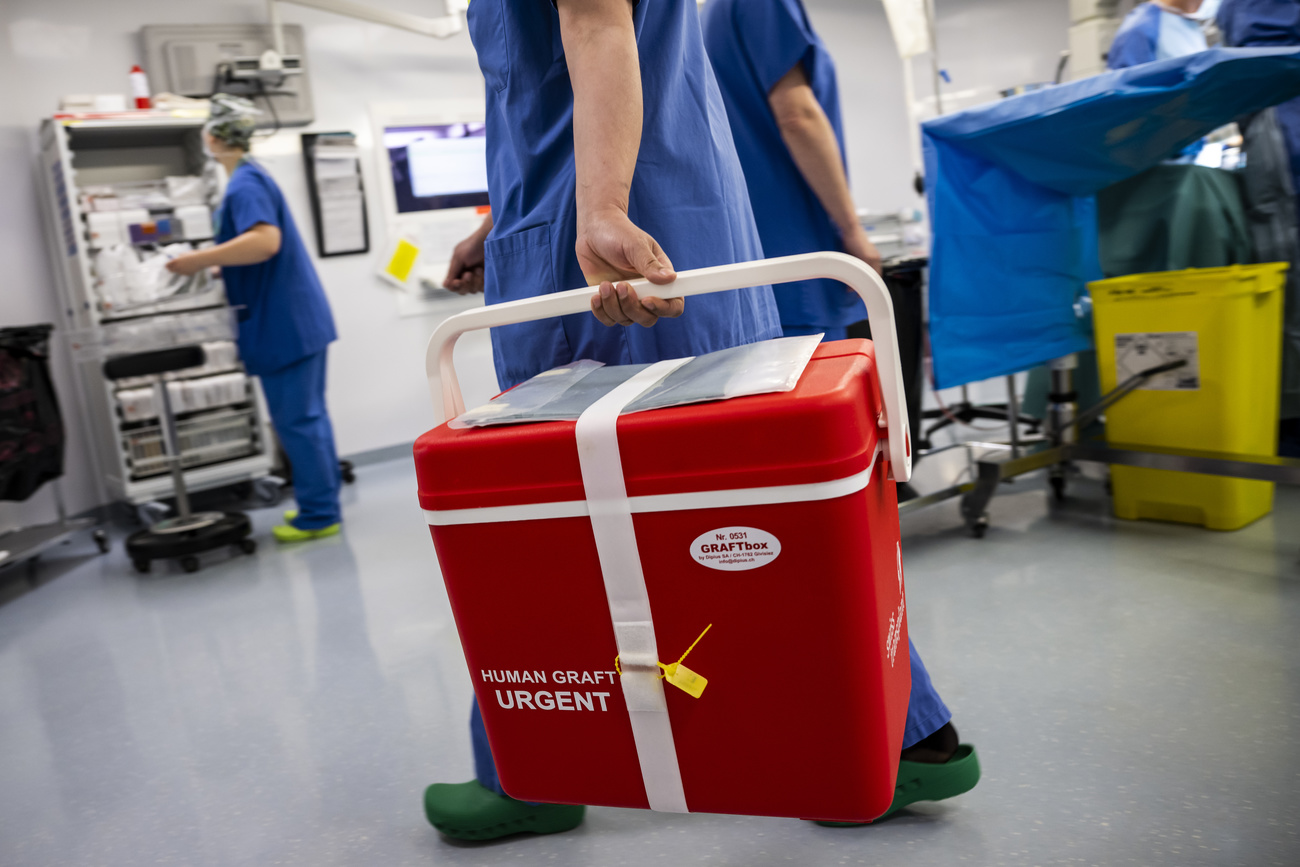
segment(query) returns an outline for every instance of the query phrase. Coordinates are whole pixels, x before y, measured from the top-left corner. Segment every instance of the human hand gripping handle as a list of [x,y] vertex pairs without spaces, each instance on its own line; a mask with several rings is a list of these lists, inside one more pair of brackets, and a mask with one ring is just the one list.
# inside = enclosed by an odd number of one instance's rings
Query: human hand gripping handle
[[644,277],[650,284],[663,285],[672,283],[677,276],[668,257],[653,237],[633,224],[622,210],[614,208],[585,220],[576,245],[577,258],[587,280],[600,288],[590,303],[593,314],[606,326],[637,324],[649,328],[660,318],[676,318],[684,312],[684,300],[679,297],[666,300],[655,295],[642,298],[626,279]]
[[[671,292],[675,299],[759,285],[828,278],[845,283],[863,299],[873,326],[877,373],[884,409],[878,421],[888,440],[887,452],[891,476],[900,483],[910,479],[912,457],[897,338],[890,294],[881,277],[863,261],[843,253],[820,252],[682,272],[672,284]],[[454,344],[461,334],[471,331],[580,313],[590,308],[601,287],[589,287],[488,306],[454,315],[439,325],[430,338],[426,354],[426,368],[437,424],[463,413],[465,409],[453,362]],[[642,293],[652,285],[647,279],[629,282],[629,290]]]

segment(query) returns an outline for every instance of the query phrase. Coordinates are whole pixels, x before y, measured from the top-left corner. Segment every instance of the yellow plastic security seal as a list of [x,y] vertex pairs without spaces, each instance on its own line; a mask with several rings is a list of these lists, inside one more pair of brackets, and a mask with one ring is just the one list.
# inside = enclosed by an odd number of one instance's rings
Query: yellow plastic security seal
[[[700,698],[708,683],[708,679],[687,667],[682,662],[711,628],[713,624],[709,624],[687,649],[677,661],[671,664],[657,663],[664,673],[658,676],[695,698]],[[615,656],[615,671],[622,675],[619,657]]]

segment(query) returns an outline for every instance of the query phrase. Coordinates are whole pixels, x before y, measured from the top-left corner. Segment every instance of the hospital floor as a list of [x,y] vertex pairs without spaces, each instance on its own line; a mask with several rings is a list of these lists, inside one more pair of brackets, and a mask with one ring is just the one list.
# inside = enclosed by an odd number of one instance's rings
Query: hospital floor
[[983,541],[966,537],[954,501],[903,518],[910,628],[963,738],[979,747],[985,776],[973,793],[948,802],[918,805],[877,826],[836,830],[794,820],[595,809],[574,833],[477,844],[449,843],[426,824],[420,806],[426,783],[469,779],[469,679],[414,490],[408,461],[359,467],[357,484],[347,488],[343,536],[279,549],[268,539],[276,511],[253,513],[262,548],[254,558],[213,559],[192,576],[169,566],[144,577],[133,573],[119,543],[104,557],[84,538],[46,558],[31,589],[19,568],[0,573],[0,708],[0,865],[514,865],[1049,865],[1293,865],[1300,862],[1300,489],[1280,490],[1274,515],[1233,534],[1109,518],[1100,482],[1079,481],[1064,507],[1051,507],[1040,476],[1005,485],[991,508],[992,526]]

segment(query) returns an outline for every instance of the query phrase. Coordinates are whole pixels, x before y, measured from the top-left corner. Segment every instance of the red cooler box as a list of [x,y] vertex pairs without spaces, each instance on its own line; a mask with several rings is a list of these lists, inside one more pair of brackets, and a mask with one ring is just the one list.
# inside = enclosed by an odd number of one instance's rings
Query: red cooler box
[[[601,399],[577,421],[454,430],[443,424],[421,437],[414,448],[421,496],[502,784],[514,798],[532,801],[855,821],[879,817],[891,804],[911,684],[895,481],[910,475],[910,448],[888,292],[871,269],[842,254],[814,254],[682,274],[672,293],[689,295],[769,282],[828,276],[849,283],[866,299],[878,341],[849,340],[820,345],[793,391],[624,415],[620,408],[663,374],[653,368]],[[467,330],[587,310],[591,288],[464,313],[441,326],[430,343],[430,380],[444,417],[463,412],[450,357],[455,338]]]

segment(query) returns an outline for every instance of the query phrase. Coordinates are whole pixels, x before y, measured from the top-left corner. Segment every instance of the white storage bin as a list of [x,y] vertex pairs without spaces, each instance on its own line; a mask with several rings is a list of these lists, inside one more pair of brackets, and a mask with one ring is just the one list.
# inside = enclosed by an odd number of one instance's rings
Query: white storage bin
[[147,387],[142,388],[128,389],[117,392],[117,398],[124,420],[130,422],[142,421],[158,417],[160,413],[154,401],[154,389]]

